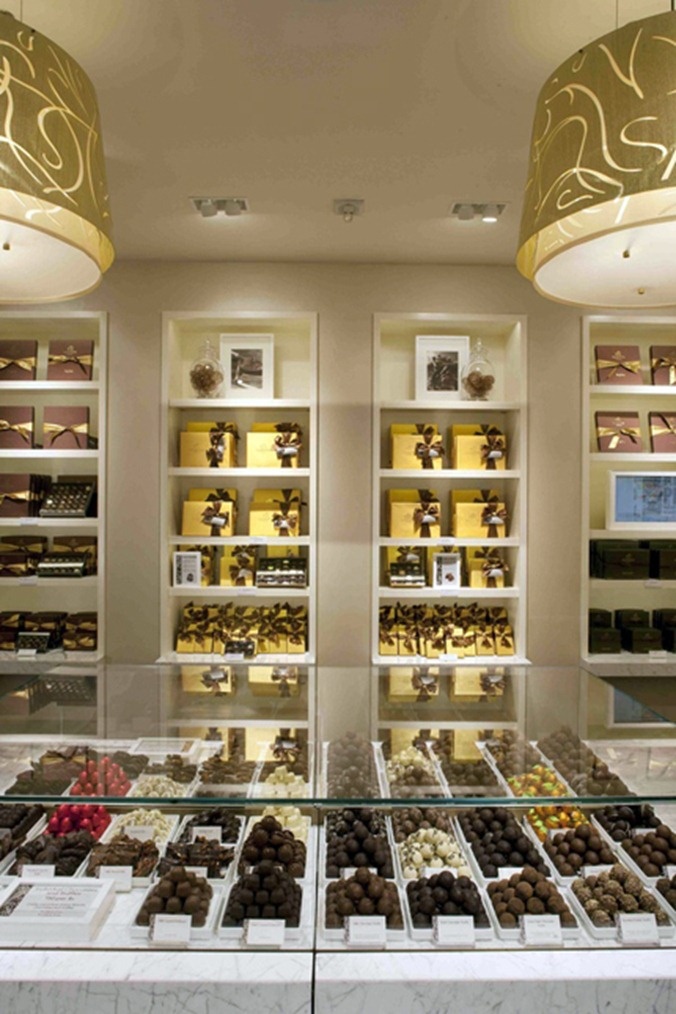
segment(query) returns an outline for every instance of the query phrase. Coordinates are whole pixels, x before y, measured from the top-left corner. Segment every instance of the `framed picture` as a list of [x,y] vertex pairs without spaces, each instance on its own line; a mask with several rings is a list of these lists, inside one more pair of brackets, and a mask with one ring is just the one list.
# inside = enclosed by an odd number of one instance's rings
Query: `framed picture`
[[224,380],[223,397],[233,399],[272,399],[274,392],[274,336],[270,334],[222,334],[220,338],[221,361],[224,369]]
[[606,528],[616,530],[645,531],[657,528],[676,531],[676,472],[649,472],[609,471],[608,478],[606,513]]
[[433,554],[432,561],[432,569],[433,587],[439,589],[454,589],[460,587],[461,583],[461,553],[451,552]]
[[440,336],[418,335],[416,340],[415,385],[415,397],[416,401],[429,400],[461,399],[461,374],[468,361],[469,355],[469,336]]

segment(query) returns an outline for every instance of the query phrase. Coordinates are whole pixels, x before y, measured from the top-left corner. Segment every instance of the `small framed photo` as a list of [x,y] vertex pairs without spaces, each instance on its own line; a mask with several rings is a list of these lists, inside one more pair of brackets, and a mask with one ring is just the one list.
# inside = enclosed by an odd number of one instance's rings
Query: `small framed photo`
[[613,530],[642,531],[658,529],[676,531],[676,472],[648,472],[610,471],[608,477],[606,512],[606,528]]
[[224,369],[224,380],[223,397],[233,399],[271,399],[274,394],[274,336],[270,334],[222,334],[220,347],[222,364]]
[[461,557],[460,553],[455,552],[433,553],[432,560],[432,583],[434,588],[441,589],[455,589],[461,586]]
[[173,553],[173,587],[200,587],[201,581],[201,553],[198,551],[177,551]]
[[469,336],[445,336],[417,335],[416,340],[415,383],[415,398],[418,401],[430,400],[461,399],[461,376],[469,357]]

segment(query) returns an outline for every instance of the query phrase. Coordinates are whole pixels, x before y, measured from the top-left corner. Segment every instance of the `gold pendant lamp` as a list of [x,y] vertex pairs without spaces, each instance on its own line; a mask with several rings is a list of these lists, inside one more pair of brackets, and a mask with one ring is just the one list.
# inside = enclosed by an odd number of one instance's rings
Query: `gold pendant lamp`
[[543,296],[560,302],[594,307],[643,308],[676,304],[676,14],[673,10],[625,25],[580,49],[553,73],[540,92],[535,115],[516,266]]
[[114,259],[103,150],[97,102],[93,86],[81,67],[59,46],[5,12],[0,12],[0,303],[32,303],[73,298],[94,289]]

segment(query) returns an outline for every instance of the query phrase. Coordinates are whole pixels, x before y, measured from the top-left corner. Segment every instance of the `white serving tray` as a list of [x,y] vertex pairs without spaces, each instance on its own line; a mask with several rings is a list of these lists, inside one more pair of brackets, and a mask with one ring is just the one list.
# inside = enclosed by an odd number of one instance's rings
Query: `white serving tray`
[[[320,949],[323,942],[342,943],[346,949],[351,949],[345,942],[345,929],[327,929],[325,925],[326,913],[326,894],[328,886],[332,881],[325,881],[324,885],[320,887],[319,894],[317,930],[317,938]],[[399,885],[395,882],[401,908],[403,927],[399,929],[391,929],[386,927],[385,933],[386,943],[403,943],[406,939],[406,900]]]
[[[102,842],[109,842],[117,833],[124,833],[133,838],[133,828],[126,829],[122,826],[127,813],[122,813],[114,817],[99,840]],[[180,819],[178,815],[169,815],[170,827],[166,836],[162,836],[154,839],[158,846],[171,839],[175,832]],[[147,809],[156,809],[154,807]]]
[[[606,927],[594,925],[572,890],[567,890],[567,898],[569,906],[584,929],[592,938],[598,940],[619,942],[619,929],[616,924]],[[676,928],[671,920],[668,926],[657,925],[658,936],[662,939],[670,939],[675,936]],[[673,918],[670,908],[659,893],[646,888],[657,900],[659,905],[671,919]]]
[[[285,926],[284,933],[284,943],[298,941],[313,929],[312,920],[311,894],[313,890],[313,884],[307,884],[303,881],[298,881],[301,891],[301,907],[298,927]],[[234,879],[227,889],[227,895],[222,910],[217,932],[219,937],[224,940],[244,942],[245,931],[243,926],[231,927],[226,927],[222,925],[230,895],[235,883]]]
[[[212,938],[221,919],[224,899],[224,889],[220,886],[214,886],[215,882],[210,880],[213,892],[205,925],[201,927],[190,926],[190,941],[208,940]],[[145,900],[154,890],[153,885],[145,894],[140,903],[133,912],[129,925],[129,933],[133,939],[148,940],[150,933],[150,927],[137,925],[135,920]]]

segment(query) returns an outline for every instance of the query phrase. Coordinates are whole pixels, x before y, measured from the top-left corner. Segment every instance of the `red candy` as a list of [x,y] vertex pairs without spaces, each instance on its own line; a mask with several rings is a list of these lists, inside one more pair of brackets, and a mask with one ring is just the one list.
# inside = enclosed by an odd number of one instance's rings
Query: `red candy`
[[129,791],[131,784],[124,771],[118,764],[111,764],[109,757],[105,757],[98,763],[90,759],[78,776],[70,791],[70,795],[90,797],[95,796],[111,796],[120,797],[126,795]]
[[71,831],[88,830],[98,840],[111,821],[111,817],[104,807],[90,804],[81,805],[64,803],[57,808],[50,818],[47,827],[49,833],[62,836]]

